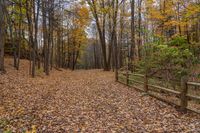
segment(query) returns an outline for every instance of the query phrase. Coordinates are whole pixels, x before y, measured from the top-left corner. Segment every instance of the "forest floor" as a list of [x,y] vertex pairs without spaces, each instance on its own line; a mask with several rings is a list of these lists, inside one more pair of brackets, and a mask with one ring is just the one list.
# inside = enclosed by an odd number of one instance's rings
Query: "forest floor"
[[53,70],[49,77],[41,74],[35,78],[31,78],[28,73],[29,64],[26,60],[21,61],[21,67],[19,71],[14,70],[11,59],[6,59],[6,67],[7,73],[3,75],[0,75],[0,132],[6,130],[10,130],[13,132],[21,132],[29,130],[29,131],[33,128],[42,133],[75,132],[196,132],[200,132],[200,115],[189,112],[185,114],[178,112],[176,108],[141,93],[132,88],[130,88],[118,83],[114,79],[114,73],[110,72],[105,72],[101,70],[81,70],[73,71],[61,69],[61,71]]

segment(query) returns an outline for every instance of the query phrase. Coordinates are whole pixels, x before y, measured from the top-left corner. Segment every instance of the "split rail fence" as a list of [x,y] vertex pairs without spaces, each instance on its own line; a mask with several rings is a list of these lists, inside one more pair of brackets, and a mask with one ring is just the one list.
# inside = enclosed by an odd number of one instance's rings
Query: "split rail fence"
[[[196,112],[196,113],[200,113],[200,110],[198,109],[194,109],[190,107],[188,107],[188,102],[192,100],[197,101],[198,101],[197,104],[200,105],[200,96],[199,96],[195,94],[190,94],[188,93],[190,86],[192,86],[198,89],[199,93],[200,91],[200,83],[193,82],[189,82],[187,78],[185,77],[183,77],[179,83],[179,90],[175,90],[160,86],[161,85],[154,85],[149,83],[149,79],[151,78],[146,75],[139,74],[133,73],[128,72],[118,71],[117,76],[117,81],[121,83],[134,88],[140,91],[145,92],[145,94],[147,94],[160,100],[169,103],[167,104],[172,104],[177,106],[180,107],[181,110],[184,111],[190,110]],[[161,96],[156,95],[153,93],[149,93],[151,92],[155,92],[160,94],[161,92],[168,93],[175,95],[178,99],[178,103],[172,100],[171,101],[167,98],[165,98]],[[141,79],[142,80],[137,80],[134,78],[132,77],[140,77]],[[140,85],[135,85],[138,84]]]

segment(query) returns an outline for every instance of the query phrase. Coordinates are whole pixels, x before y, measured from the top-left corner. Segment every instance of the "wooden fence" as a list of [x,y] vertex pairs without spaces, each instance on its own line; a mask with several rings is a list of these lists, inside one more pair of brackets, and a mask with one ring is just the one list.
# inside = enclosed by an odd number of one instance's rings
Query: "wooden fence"
[[[181,110],[184,111],[190,110],[196,112],[196,113],[200,113],[200,110],[196,110],[192,108],[189,108],[188,105],[189,99],[191,100],[195,100],[200,101],[200,96],[196,95],[188,94],[189,86],[194,86],[200,90],[200,83],[190,82],[188,82],[188,78],[187,77],[183,77],[180,82],[180,89],[179,91],[171,89],[164,87],[162,87],[158,85],[154,85],[149,83],[149,77],[146,75],[132,73],[128,72],[118,71],[117,76],[117,81],[124,84],[128,86],[130,86],[138,90],[146,93],[147,94],[160,100],[169,103],[167,104],[172,104],[177,106],[180,107]],[[160,91],[169,93],[174,95],[179,99],[179,103],[176,103],[165,98],[156,95],[152,93],[150,93],[150,91],[153,92],[160,92]],[[137,80],[132,77],[135,77],[133,76],[142,78],[142,80]],[[139,84],[140,87],[136,86],[135,83]],[[122,79],[123,79],[123,81],[119,80]],[[141,86],[142,84],[142,88]],[[152,89],[153,88],[155,89]]]

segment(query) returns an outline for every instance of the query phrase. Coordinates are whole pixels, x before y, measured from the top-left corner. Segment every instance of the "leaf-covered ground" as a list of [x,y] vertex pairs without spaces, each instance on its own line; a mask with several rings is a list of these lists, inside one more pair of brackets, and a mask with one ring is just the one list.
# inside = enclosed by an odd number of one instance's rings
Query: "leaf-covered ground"
[[33,79],[28,74],[28,61],[22,61],[21,69],[18,72],[11,67],[12,60],[7,58],[6,63],[7,74],[3,75],[0,75],[0,132],[10,129],[13,132],[21,132],[29,130],[34,126],[38,132],[46,133],[47,132],[62,132],[60,133],[69,132],[195,132],[200,132],[200,117],[196,114],[191,113],[184,114],[178,111],[173,107],[155,99],[136,91],[132,88],[127,87],[114,81],[114,74],[111,72],[105,72],[101,70],[79,70],[75,71],[63,70],[61,71],[53,70],[50,76],[40,75]]

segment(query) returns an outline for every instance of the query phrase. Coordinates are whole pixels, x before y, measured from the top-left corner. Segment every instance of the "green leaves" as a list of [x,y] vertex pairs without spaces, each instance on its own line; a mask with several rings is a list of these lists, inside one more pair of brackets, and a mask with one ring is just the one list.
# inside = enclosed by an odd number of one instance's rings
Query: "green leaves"
[[177,36],[173,38],[172,37],[172,41],[171,39],[167,44],[167,45],[176,47],[180,48],[185,49],[189,47],[189,43],[188,45],[186,38],[182,36]]
[[157,71],[161,71],[165,70],[170,71],[171,75],[175,78],[180,78],[180,77],[189,73],[190,68],[193,64],[195,59],[193,54],[191,50],[189,49],[189,45],[184,37],[177,36],[177,37],[172,38],[170,41],[166,42],[161,39],[157,38],[153,43],[147,44],[143,47],[143,51],[144,51],[146,56],[145,57],[139,64],[144,68],[150,72],[153,70],[151,69],[156,69]]

